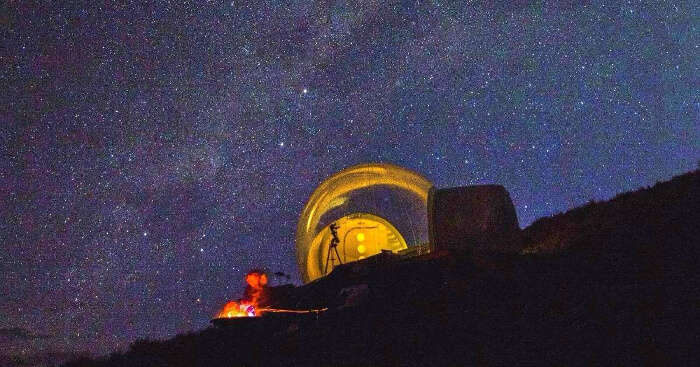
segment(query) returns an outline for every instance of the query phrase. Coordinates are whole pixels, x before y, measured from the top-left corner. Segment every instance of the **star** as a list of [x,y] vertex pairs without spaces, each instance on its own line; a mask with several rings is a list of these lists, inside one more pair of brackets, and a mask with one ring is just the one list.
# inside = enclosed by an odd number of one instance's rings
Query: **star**
[[[77,349],[106,354],[139,338],[168,338],[190,324],[193,331],[206,327],[217,303],[240,296],[242,275],[254,267],[294,274],[290,281],[300,285],[295,253],[296,223],[310,193],[326,178],[346,167],[367,162],[390,162],[418,172],[438,187],[500,183],[511,193],[522,228],[545,216],[661,181],[696,168],[698,132],[694,80],[697,50],[689,13],[679,5],[651,4],[626,6],[623,19],[611,4],[489,6],[459,2],[384,2],[340,9],[309,2],[228,2],[148,8],[129,3],[116,12],[91,2],[44,9],[33,3],[10,2],[7,16],[12,26],[3,44],[12,56],[3,70],[2,156],[0,160],[0,236],[3,240],[0,294],[12,295],[1,321],[8,327],[19,325],[70,340]],[[110,328],[101,334],[87,331],[107,320]],[[31,349],[62,348],[53,339]],[[21,351],[20,346],[0,343],[0,350]],[[329,22],[300,22],[313,14]],[[168,313],[154,312],[148,307],[168,305]],[[601,38],[600,28],[616,36]],[[195,296],[200,307],[190,307]]]

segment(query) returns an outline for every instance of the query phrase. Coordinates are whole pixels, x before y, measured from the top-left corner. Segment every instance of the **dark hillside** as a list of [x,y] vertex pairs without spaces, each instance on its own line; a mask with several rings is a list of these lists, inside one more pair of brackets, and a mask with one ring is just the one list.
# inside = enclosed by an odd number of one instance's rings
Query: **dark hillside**
[[555,252],[563,249],[580,247],[587,248],[605,244],[593,238],[601,233],[613,233],[628,238],[622,241],[626,243],[634,239],[642,238],[642,242],[646,239],[658,237],[660,230],[668,235],[693,235],[698,236],[696,232],[688,231],[689,227],[697,223],[697,213],[700,208],[700,171],[695,171],[690,173],[676,177],[669,181],[656,184],[655,186],[621,194],[606,202],[591,202],[586,205],[551,217],[541,218],[524,230],[524,237],[527,244],[526,252]]
[[[163,341],[136,341],[127,352],[95,360],[74,361],[66,366],[163,366],[304,365],[415,365],[694,365],[700,333],[697,306],[700,203],[698,192],[700,172],[695,171],[649,188],[625,194],[603,203],[593,203],[553,217],[539,220],[523,232],[528,245],[522,255],[493,255],[491,262],[474,262],[468,251],[405,261],[388,262],[383,267],[361,274],[334,272],[327,281],[298,289],[303,295],[331,308],[318,316],[286,318],[279,316],[248,319],[225,328],[213,328]],[[345,308],[339,290],[352,284],[367,291],[360,302]]]

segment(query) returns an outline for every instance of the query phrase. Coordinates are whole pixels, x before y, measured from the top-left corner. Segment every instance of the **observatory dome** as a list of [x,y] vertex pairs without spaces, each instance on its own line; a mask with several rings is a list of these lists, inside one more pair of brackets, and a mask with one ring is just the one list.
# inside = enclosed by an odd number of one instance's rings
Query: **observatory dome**
[[334,266],[363,259],[386,250],[397,252],[428,243],[427,199],[432,184],[426,178],[408,169],[385,163],[371,163],[349,167],[329,177],[316,188],[303,209],[297,226],[296,251],[298,265],[304,282],[308,282],[330,273]]

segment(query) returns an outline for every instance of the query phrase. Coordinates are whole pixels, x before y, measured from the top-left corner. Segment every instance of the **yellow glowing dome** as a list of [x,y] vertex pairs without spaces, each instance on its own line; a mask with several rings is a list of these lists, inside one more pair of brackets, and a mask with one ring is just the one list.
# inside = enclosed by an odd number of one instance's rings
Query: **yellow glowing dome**
[[[427,196],[432,184],[419,174],[404,168],[384,163],[354,165],[336,173],[321,183],[311,195],[301,214],[297,228],[296,244],[298,265],[304,282],[311,281],[329,273],[335,265],[358,260],[374,255],[384,250],[399,251],[408,247],[427,243],[428,238],[427,223]],[[337,233],[339,241],[335,251],[328,251],[333,238],[330,227],[333,222],[338,226]]]

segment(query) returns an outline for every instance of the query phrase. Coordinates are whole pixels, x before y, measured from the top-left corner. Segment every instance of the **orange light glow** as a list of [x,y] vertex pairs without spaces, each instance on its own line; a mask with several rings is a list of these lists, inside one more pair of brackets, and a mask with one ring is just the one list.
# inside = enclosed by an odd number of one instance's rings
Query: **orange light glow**
[[244,293],[244,299],[236,301],[229,301],[217,314],[215,318],[229,318],[252,317],[260,316],[265,312],[288,313],[318,313],[326,311],[328,308],[316,309],[300,310],[278,309],[266,307],[267,306],[264,300],[261,301],[264,292],[268,281],[267,276],[262,270],[254,270],[245,275],[247,286]]
[[247,284],[254,289],[260,290],[267,285],[267,278],[266,274],[261,272],[254,271],[247,274],[245,278]]
[[236,301],[229,301],[217,315],[216,318],[225,318],[248,317],[252,317],[256,316],[255,309],[254,305],[249,304],[245,303],[240,303]]
[[251,317],[261,316],[261,314],[266,312],[279,313],[289,313],[302,314],[315,313],[317,314],[328,310],[328,308],[299,310],[287,309],[263,308],[257,309],[253,306],[245,303],[241,303],[234,301],[229,301],[224,307],[216,316],[216,318],[228,318]]
[[260,303],[263,293],[268,281],[267,276],[263,271],[257,270],[253,270],[246,274],[245,279],[247,285],[242,299],[235,301],[229,301],[217,315],[216,318],[254,317],[258,316],[266,310],[260,307]]

